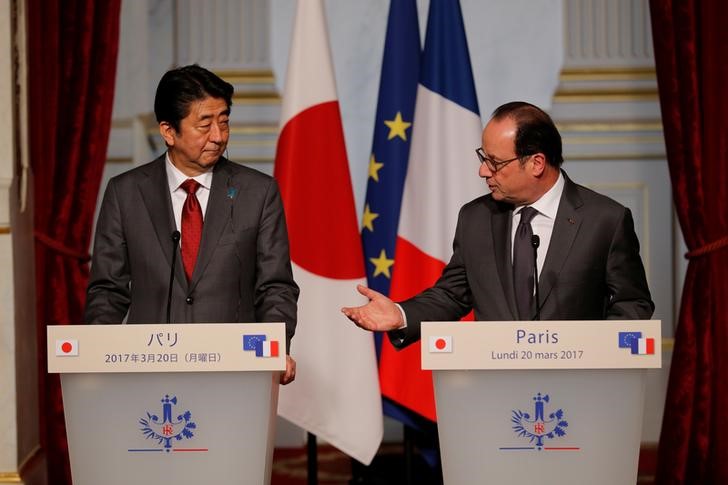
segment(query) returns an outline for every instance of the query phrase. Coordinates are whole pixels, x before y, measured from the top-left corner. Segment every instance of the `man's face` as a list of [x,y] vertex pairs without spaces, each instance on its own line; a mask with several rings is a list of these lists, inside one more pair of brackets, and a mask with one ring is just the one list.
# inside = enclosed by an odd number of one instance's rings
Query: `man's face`
[[180,121],[179,131],[174,130],[167,122],[160,123],[160,131],[168,146],[169,154],[174,165],[187,176],[195,176],[205,172],[212,168],[224,152],[229,138],[229,117],[230,111],[224,99],[209,97],[192,102],[189,108],[189,114]]
[[[526,157],[523,164],[517,159],[509,163],[499,166],[498,171],[492,171],[485,162],[480,164],[479,175],[485,179],[494,199],[511,203],[515,205],[520,205],[532,202],[530,198],[533,188],[533,180],[530,174],[530,158]],[[496,163],[513,159],[516,155],[515,150],[515,144],[516,126],[515,121],[507,117],[500,120],[491,120],[485,127],[482,137],[482,147],[486,156],[490,158]]]

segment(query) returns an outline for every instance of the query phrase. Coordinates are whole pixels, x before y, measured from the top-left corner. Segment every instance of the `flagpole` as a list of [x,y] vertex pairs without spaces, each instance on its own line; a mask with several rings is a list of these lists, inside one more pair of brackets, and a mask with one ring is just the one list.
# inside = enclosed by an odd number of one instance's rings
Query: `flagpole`
[[308,485],[318,485],[317,466],[317,439],[315,435],[307,431],[307,481]]

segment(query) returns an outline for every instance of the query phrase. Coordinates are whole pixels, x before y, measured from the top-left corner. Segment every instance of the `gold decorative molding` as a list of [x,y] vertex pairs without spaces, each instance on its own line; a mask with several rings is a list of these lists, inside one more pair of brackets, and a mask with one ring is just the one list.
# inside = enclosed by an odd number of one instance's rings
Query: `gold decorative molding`
[[242,140],[230,139],[227,146],[234,147],[275,147],[277,143],[276,140]]
[[251,92],[236,93],[233,97],[233,104],[240,104],[244,105],[257,104],[278,104],[282,101],[280,95],[274,91],[249,91]]
[[280,95],[275,89],[275,78],[272,70],[240,70],[216,71],[216,74],[226,81],[236,86],[236,91],[233,96],[233,104],[279,104],[281,99]]
[[572,121],[560,123],[555,123],[560,132],[613,132],[617,131],[622,132],[661,132],[663,129],[662,121],[656,120],[654,121],[637,121],[615,122],[608,121],[600,122],[586,121],[582,122],[576,121]]
[[566,152],[563,157],[570,162],[589,161],[621,160],[638,161],[662,161],[666,160],[666,154],[648,153],[572,153]]
[[615,102],[646,101],[654,101],[659,100],[657,89],[646,89],[642,90],[634,89],[611,89],[607,90],[559,90],[554,96],[554,102],[571,103],[592,103]]
[[20,475],[16,472],[0,472],[0,483],[22,483],[22,481]]
[[593,136],[587,136],[563,137],[563,141],[564,145],[603,145],[604,143],[617,144],[659,143],[663,143],[664,139],[662,136],[642,135],[627,135],[621,134],[618,136],[607,136],[603,137]]
[[276,81],[272,70],[231,70],[229,71],[214,71],[217,75],[226,81],[232,84],[272,84]]
[[119,118],[115,119],[112,119],[111,125],[111,129],[128,129],[132,128],[133,122],[132,118]]
[[656,71],[654,67],[607,67],[595,68],[566,68],[561,71],[559,79],[563,82],[602,81],[608,80],[611,81],[620,80],[629,81],[638,80],[652,80],[656,79]]
[[230,131],[232,134],[255,135],[277,135],[279,131],[278,125],[260,125],[233,125],[230,127]]
[[0,226],[0,235],[5,234],[11,234],[11,227],[9,226]]

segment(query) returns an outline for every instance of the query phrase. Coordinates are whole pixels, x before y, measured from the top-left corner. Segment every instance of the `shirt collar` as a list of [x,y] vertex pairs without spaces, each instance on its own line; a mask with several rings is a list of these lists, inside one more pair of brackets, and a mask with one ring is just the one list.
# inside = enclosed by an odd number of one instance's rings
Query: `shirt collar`
[[[565,180],[561,171],[559,169],[559,175],[557,180],[553,186],[540,198],[530,206],[537,210],[539,214],[543,215],[551,219],[555,219],[565,184]],[[514,212],[514,214],[520,212],[524,206],[520,206]]]
[[191,178],[195,180],[203,187],[209,191],[211,187],[212,177],[212,169],[204,173],[194,177],[188,177],[176,167],[173,164],[169,156],[169,151],[165,155],[166,164],[165,165],[169,187],[172,192],[178,189],[183,182],[188,179]]

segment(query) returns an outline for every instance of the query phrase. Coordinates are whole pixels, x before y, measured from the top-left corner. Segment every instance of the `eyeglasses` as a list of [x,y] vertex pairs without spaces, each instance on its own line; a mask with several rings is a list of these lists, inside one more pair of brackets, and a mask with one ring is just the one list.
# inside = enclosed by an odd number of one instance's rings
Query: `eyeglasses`
[[508,164],[518,159],[527,157],[531,155],[527,155],[522,157],[516,157],[506,160],[501,161],[497,161],[486,155],[481,146],[475,150],[481,164],[485,163],[489,170],[494,173],[498,172],[501,169]]

